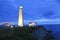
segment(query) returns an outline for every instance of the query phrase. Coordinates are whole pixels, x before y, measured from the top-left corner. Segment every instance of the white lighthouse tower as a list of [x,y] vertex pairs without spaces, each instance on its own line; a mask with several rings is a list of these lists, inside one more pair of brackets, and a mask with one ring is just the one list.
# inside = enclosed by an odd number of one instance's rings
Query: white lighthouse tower
[[19,27],[23,27],[23,12],[22,14],[23,7],[21,6],[20,5],[19,12],[18,24]]

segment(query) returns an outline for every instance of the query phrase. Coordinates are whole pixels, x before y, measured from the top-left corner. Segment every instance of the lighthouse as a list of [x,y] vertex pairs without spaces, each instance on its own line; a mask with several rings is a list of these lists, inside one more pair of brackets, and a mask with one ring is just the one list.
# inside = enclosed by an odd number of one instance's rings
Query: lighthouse
[[23,27],[23,14],[22,10],[23,12],[23,8],[24,7],[20,6],[19,11],[18,23],[19,28],[20,27]]

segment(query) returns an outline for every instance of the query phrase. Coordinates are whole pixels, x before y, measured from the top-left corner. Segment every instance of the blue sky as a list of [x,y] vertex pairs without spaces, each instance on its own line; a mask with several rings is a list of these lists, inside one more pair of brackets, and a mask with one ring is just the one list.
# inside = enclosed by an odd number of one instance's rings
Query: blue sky
[[60,24],[60,0],[0,0],[0,24],[2,24],[6,22],[8,22],[12,24],[17,24],[18,20],[19,8],[21,4],[23,7],[24,23],[25,24],[27,24],[31,21],[37,22],[37,24]]

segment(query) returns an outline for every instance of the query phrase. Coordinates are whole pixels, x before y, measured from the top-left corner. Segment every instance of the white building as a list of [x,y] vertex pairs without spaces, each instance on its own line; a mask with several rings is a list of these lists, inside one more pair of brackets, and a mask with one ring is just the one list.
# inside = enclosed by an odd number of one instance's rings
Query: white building
[[10,26],[12,24],[8,23],[3,23],[3,26]]
[[3,23],[3,27],[4,26],[8,27],[13,28],[13,27],[14,26],[9,23]]
[[36,26],[36,22],[29,22],[29,26],[34,26],[32,27]]

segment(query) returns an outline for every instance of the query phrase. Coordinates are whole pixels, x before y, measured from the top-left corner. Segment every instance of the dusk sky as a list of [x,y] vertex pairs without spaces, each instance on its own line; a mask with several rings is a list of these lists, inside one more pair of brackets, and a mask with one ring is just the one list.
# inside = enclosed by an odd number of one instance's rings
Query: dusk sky
[[0,24],[2,24],[6,22],[8,22],[12,24],[17,24],[18,22],[18,20],[19,8],[21,4],[23,7],[23,12],[24,20],[24,24],[27,24],[32,21],[33,22],[37,22],[37,24],[60,24],[60,0],[0,0]]

